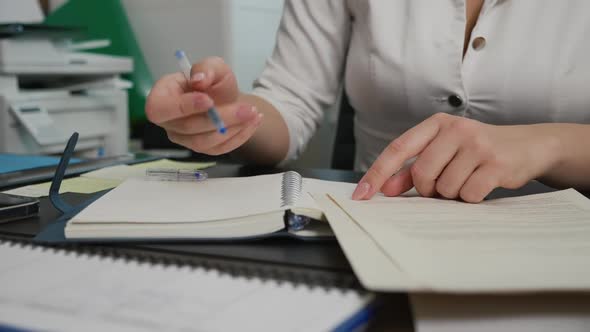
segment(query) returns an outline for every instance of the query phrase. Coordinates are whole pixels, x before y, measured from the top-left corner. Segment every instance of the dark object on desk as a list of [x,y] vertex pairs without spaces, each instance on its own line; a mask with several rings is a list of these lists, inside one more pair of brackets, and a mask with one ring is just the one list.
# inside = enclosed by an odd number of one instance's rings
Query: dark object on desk
[[38,199],[2,193],[0,193],[0,223],[6,222],[32,217],[37,215],[39,211],[39,201]]

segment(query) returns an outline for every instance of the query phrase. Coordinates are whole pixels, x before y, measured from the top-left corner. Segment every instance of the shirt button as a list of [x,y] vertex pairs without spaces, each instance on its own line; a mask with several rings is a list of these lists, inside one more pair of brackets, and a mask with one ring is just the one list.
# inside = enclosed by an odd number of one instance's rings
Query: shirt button
[[484,48],[486,44],[486,39],[483,37],[476,37],[472,42],[472,47],[473,49],[478,51]]
[[463,105],[463,100],[457,95],[450,95],[447,100],[450,105],[456,108],[457,108]]

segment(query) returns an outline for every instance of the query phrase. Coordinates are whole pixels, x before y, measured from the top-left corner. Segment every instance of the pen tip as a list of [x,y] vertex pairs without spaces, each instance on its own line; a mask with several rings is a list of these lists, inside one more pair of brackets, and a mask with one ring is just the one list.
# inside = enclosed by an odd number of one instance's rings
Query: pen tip
[[221,134],[225,134],[227,131],[227,129],[223,127],[224,128],[220,128],[219,131]]
[[184,52],[181,50],[176,50],[175,55],[177,59],[180,59],[184,57]]

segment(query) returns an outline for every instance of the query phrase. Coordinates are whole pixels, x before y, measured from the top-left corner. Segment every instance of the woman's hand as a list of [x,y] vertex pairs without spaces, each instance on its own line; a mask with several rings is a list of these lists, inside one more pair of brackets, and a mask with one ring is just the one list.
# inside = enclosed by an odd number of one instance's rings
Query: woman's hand
[[[359,183],[353,195],[353,200],[370,199],[378,190],[389,196],[396,196],[414,187],[422,196],[431,197],[438,194],[446,198],[453,199],[459,198],[472,203],[481,202],[493,189],[500,187],[512,189],[520,187],[529,181],[544,175],[559,161],[559,139],[546,133],[542,125],[500,126],[489,125],[477,121],[442,113],[438,113],[411,129],[389,144],[373,164]],[[405,162],[417,156],[416,160],[412,165],[402,168]]]
[[[262,114],[252,105],[239,100],[240,95],[235,76],[231,69],[220,57],[208,58],[197,64],[193,65],[191,72],[191,79],[188,83],[181,72],[165,76],[156,82],[148,97],[146,105],[146,114],[149,120],[165,129],[171,141],[200,153],[215,155],[227,153],[241,146],[252,136],[262,121]],[[227,128],[227,132],[223,134],[218,133],[214,124],[208,117],[207,111],[214,104]]]

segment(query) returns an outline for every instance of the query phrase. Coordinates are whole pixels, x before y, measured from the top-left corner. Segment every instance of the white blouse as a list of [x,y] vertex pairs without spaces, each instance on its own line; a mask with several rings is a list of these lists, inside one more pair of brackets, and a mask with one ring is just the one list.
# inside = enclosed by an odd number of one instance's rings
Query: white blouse
[[260,77],[254,84],[254,93],[272,103],[285,119],[289,130],[290,146],[287,159],[297,158],[321,121],[323,110],[336,103],[343,84],[355,110],[355,133],[357,148],[355,169],[366,170],[386,145],[405,131],[435,113],[444,112],[498,125],[555,122],[590,123],[590,0],[486,0],[472,33],[468,49],[463,58],[463,48],[466,19],[465,0],[287,0],[274,51]]

